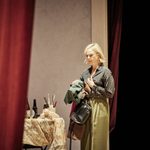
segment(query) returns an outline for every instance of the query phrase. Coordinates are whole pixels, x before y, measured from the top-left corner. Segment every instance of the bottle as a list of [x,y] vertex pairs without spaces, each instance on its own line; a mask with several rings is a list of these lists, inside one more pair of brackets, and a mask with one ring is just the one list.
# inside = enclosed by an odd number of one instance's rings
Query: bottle
[[26,105],[26,118],[30,118],[30,106],[27,98]]
[[33,118],[37,118],[38,116],[38,110],[37,106],[36,99],[33,99],[33,107],[32,108],[34,112],[34,114]]
[[30,106],[27,98],[26,106],[26,110],[30,110]]

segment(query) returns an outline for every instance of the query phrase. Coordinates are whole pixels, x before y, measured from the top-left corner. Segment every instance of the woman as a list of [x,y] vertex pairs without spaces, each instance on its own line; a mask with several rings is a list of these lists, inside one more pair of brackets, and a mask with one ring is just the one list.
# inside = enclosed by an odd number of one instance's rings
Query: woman
[[104,55],[100,46],[96,43],[92,43],[87,46],[84,51],[85,57],[86,57],[85,61],[90,67],[83,72],[80,79],[85,82],[85,86],[84,90],[88,93],[87,98],[88,96],[88,102],[91,106],[92,107],[92,111],[90,119],[86,122],[86,126],[85,131],[83,137],[81,141],[81,150],[108,150],[109,148],[109,98],[112,98],[114,94],[115,89],[114,84],[114,79],[110,70],[106,67],[104,65],[105,60]]

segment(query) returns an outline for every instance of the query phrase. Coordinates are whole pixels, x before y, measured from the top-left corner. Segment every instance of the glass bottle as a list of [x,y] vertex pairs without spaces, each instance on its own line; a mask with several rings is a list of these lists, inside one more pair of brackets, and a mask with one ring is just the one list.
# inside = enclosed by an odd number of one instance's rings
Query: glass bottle
[[30,106],[27,98],[26,105],[26,118],[30,118]]
[[38,116],[38,111],[36,99],[33,99],[33,107],[32,108],[34,112],[34,114],[33,118],[37,118]]

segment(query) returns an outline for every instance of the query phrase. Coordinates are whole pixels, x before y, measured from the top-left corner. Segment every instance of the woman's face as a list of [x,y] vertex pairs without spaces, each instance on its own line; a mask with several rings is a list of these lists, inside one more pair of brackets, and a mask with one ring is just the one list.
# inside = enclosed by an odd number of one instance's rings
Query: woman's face
[[98,65],[99,63],[99,58],[97,54],[93,51],[91,50],[87,50],[85,54],[87,64],[92,65]]

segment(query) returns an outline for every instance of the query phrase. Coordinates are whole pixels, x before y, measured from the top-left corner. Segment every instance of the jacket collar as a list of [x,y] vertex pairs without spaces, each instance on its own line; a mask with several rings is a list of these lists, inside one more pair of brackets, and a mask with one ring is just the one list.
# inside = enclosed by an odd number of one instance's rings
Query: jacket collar
[[[93,77],[97,75],[102,72],[102,71],[104,67],[104,65],[102,65],[98,67],[96,71],[96,72]],[[86,75],[89,76],[91,75],[92,67],[91,65],[87,70]]]

